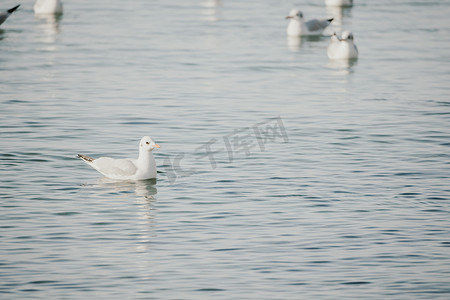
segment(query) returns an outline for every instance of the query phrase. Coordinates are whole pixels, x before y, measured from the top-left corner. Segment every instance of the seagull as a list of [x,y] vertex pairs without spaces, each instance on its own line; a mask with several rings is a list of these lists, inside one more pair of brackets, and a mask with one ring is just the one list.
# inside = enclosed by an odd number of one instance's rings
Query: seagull
[[36,15],[37,14],[61,14],[63,13],[63,9],[62,4],[60,0],[36,0],[36,1],[33,8]]
[[327,54],[330,59],[354,59],[358,57],[358,50],[356,46],[353,42],[354,38],[352,33],[348,31],[344,31],[339,39],[335,32],[331,37],[331,41],[329,45],[327,50]]
[[332,53],[336,52],[338,47],[339,47],[340,41],[339,37],[337,35],[335,31],[331,37],[330,43],[327,50],[327,53]]
[[353,2],[353,0],[325,0],[325,5],[328,6],[352,6]]
[[320,35],[323,31],[333,20],[333,18],[329,19],[317,20],[319,19],[313,19],[306,22],[304,21],[302,12],[296,9],[292,9],[286,19],[291,19],[287,28],[287,34],[290,36],[318,35]]
[[160,148],[160,146],[153,141],[149,136],[144,136],[141,140],[139,146],[139,155],[138,159],[115,159],[107,157],[102,157],[95,159],[86,155],[78,154],[79,159],[80,158],[89,165],[105,176],[112,179],[119,180],[144,180],[154,178],[156,178],[157,173],[155,160],[151,151],[156,148]]
[[20,4],[12,8],[5,11],[0,12],[0,25],[5,22],[6,19],[20,6]]

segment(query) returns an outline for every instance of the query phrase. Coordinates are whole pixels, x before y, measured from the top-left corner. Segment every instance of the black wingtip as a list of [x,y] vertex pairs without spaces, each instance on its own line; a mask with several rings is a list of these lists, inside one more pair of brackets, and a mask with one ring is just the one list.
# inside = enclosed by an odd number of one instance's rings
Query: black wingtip
[[91,157],[84,155],[80,154],[76,155],[83,160],[89,162],[93,162],[95,159]]
[[334,19],[335,18],[331,18],[331,19],[326,20],[331,23]]
[[20,4],[6,11],[10,14],[13,13],[16,9],[20,7]]

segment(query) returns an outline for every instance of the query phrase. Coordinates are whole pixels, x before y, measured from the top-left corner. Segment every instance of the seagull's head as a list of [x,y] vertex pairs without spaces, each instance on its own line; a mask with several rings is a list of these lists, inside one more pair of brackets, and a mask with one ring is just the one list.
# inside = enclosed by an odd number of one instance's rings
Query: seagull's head
[[287,19],[294,19],[299,20],[303,18],[303,16],[302,12],[297,9],[292,9],[289,14],[286,18]]
[[160,148],[160,146],[153,141],[149,136],[145,136],[141,139],[140,144],[140,149],[147,151],[149,151],[149,152],[156,148]]
[[344,31],[341,36],[341,39],[344,40],[349,40],[353,41],[354,38],[352,33],[349,31]]

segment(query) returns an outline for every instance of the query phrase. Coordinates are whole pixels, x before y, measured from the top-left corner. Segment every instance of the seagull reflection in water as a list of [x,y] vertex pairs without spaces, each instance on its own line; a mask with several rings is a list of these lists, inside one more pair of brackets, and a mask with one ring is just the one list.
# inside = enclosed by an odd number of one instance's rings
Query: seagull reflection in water
[[127,181],[110,179],[106,177],[104,177],[99,180],[98,185],[99,187],[112,189],[116,193],[123,196],[127,195],[133,191],[139,197],[150,200],[155,200],[154,195],[158,194],[156,186],[157,180],[156,178],[151,179],[134,181],[128,180]]

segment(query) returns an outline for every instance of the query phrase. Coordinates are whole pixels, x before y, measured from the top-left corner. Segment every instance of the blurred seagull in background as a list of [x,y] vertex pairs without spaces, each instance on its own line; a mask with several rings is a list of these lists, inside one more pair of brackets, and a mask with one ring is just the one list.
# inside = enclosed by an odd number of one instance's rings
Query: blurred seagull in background
[[323,31],[333,20],[333,18],[329,19],[317,20],[319,19],[313,19],[305,22],[303,16],[302,12],[296,9],[292,9],[286,19],[289,19],[290,21],[287,28],[287,34],[290,36],[321,35]]
[[327,54],[330,59],[354,59],[358,57],[358,50],[354,42],[354,38],[352,33],[348,31],[344,31],[339,39],[335,32],[331,37],[331,40],[327,50]]
[[12,8],[5,11],[1,11],[0,14],[0,25],[5,22],[8,17],[18,8],[20,7],[20,4]]
[[157,173],[155,160],[151,151],[156,148],[160,148],[160,146],[153,141],[149,136],[146,136],[141,139],[139,146],[139,155],[138,159],[115,159],[107,157],[101,157],[97,159],[84,155],[78,153],[78,157],[82,159],[86,163],[108,178],[119,180],[143,180],[156,178]]
[[325,0],[325,5],[328,6],[352,6],[353,2],[352,0]]
[[334,54],[339,46],[340,40],[335,31],[331,37],[330,43],[327,50],[328,56],[331,52],[332,53]]
[[62,4],[60,0],[36,0],[36,1],[33,8],[36,15],[37,14],[62,14],[63,12],[63,8]]

